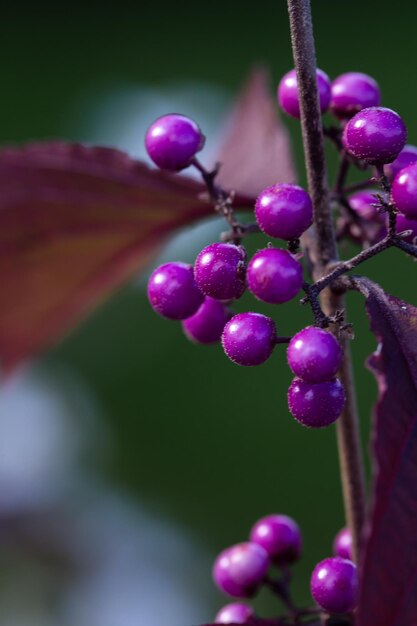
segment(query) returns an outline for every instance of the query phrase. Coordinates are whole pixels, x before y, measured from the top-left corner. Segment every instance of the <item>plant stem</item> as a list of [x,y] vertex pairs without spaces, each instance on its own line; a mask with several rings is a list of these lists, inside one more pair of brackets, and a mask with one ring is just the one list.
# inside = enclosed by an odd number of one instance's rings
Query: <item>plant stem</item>
[[[312,265],[312,273],[315,281],[323,277],[329,264],[338,261],[338,253],[329,199],[323,141],[322,123],[317,86],[315,52],[310,4],[309,0],[288,0],[292,46],[297,77],[301,117],[301,123],[309,192],[312,198],[314,210],[314,231],[303,237],[303,244],[307,249]],[[345,389],[347,399],[344,410],[337,423],[337,435],[346,517],[353,537],[353,557],[358,563],[362,530],[365,516],[365,496],[363,462],[359,438],[358,419],[350,353],[348,342],[344,340],[344,358],[340,373],[340,377]],[[326,288],[321,295],[322,308],[326,315],[331,316],[344,307],[343,297]]]

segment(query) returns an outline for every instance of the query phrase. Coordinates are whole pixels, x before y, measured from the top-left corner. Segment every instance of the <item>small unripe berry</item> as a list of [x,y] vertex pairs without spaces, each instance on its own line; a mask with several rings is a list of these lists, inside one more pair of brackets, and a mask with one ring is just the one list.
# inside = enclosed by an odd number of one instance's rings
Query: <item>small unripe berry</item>
[[289,409],[294,418],[306,427],[317,428],[325,427],[333,423],[341,415],[345,401],[345,396],[343,387],[338,379],[330,381],[314,384],[305,382],[296,377],[291,384],[288,391],[288,401]]
[[359,191],[349,196],[348,200],[351,208],[363,219],[368,220],[381,222],[385,222],[385,214],[379,211],[375,205],[378,201],[375,197],[375,192],[365,190],[363,191]]
[[236,545],[226,549],[218,556],[214,564],[213,571],[213,578],[215,583],[220,590],[233,597],[243,598],[253,596],[268,570],[270,563],[268,555],[265,549],[255,543],[245,542]]
[[199,253],[194,266],[194,270],[196,283],[199,289],[206,295],[216,299],[225,301],[240,298],[245,289],[246,254],[243,247],[227,243],[215,243],[206,247]]
[[330,108],[333,114],[340,118],[350,118],[359,111],[364,108],[376,106],[380,105],[380,90],[376,81],[371,77],[363,73],[357,72],[348,72],[337,77],[331,84],[331,99]]
[[268,303],[275,304],[283,303],[292,299],[300,290],[302,285],[303,275],[301,264],[286,250],[271,248],[267,248],[257,252],[252,258],[248,266],[247,273],[248,286],[251,292],[260,300]]
[[317,565],[314,570],[311,579],[311,592],[314,599],[321,608],[331,613],[344,613],[352,611],[356,606],[357,602],[358,588],[358,578],[356,566],[349,560],[338,557],[332,557],[324,560]]
[[398,210],[402,213],[409,219],[417,219],[417,161],[407,166],[399,172],[395,177],[392,184],[391,195],[392,200]]
[[411,234],[402,240],[410,243],[414,243],[414,241],[417,236],[417,220],[412,220],[407,218],[401,214],[397,214],[397,232],[400,233],[404,231],[411,230]]
[[149,279],[148,284],[148,298],[153,309],[161,316],[173,320],[182,320],[187,318],[194,314],[203,302],[204,297],[195,284],[192,265],[177,262],[175,263],[166,263],[154,270]]
[[227,356],[238,365],[247,366],[259,365],[267,360],[273,351],[276,341],[276,330],[275,325],[272,319],[258,313],[248,312],[246,313],[240,313],[231,318],[225,327],[222,336],[222,345]]
[[385,168],[387,176],[392,179],[397,173],[408,165],[417,161],[417,147],[409,144],[407,144],[402,150],[399,154],[397,158]]
[[203,344],[209,344],[219,342],[226,322],[231,318],[232,314],[222,302],[206,296],[203,302],[195,314],[182,322],[183,329],[186,335],[191,340]]
[[[282,109],[289,115],[298,119],[300,118],[300,110],[296,72],[294,68],[283,76],[278,86],[278,102]],[[326,73],[317,68],[317,83],[319,95],[320,108],[322,113],[327,111],[330,103],[331,95],[330,80]]]
[[250,534],[250,540],[262,546],[268,553],[272,561],[277,565],[292,563],[300,557],[302,546],[302,541],[300,529],[294,520],[284,515],[280,515],[274,514],[260,519],[253,527]]
[[391,163],[399,154],[405,145],[407,134],[405,124],[399,115],[391,109],[380,107],[371,107],[362,110],[349,120],[344,129],[342,140],[345,149],[354,157],[365,161],[371,164],[378,164]]
[[333,543],[333,555],[346,559],[352,560],[352,536],[350,531],[347,527],[340,530],[336,536]]
[[250,619],[254,617],[254,613],[253,609],[249,606],[245,604],[241,603],[231,603],[224,606],[217,614],[215,618],[215,624],[246,624]]
[[158,118],[149,128],[146,134],[145,141],[146,148],[149,155],[153,162],[161,169],[173,171],[178,171],[183,169],[188,166],[195,155],[204,146],[204,136],[196,123],[191,119],[179,114],[170,114]]
[[309,195],[305,190],[298,186],[293,184],[277,184],[263,190],[257,199],[255,206],[255,214],[257,222],[262,231],[272,237],[280,238],[286,240],[298,239],[311,224],[313,213],[312,203]]
[[288,346],[287,353],[288,363],[294,374],[306,382],[313,383],[318,383],[328,381],[334,378],[340,366],[342,355],[342,350],[339,344],[333,335],[323,329],[311,326],[298,332],[291,340]]

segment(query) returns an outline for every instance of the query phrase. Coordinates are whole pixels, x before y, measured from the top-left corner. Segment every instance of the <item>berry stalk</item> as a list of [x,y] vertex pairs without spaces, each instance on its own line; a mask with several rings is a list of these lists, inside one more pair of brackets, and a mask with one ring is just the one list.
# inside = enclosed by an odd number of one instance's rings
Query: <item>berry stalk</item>
[[[322,123],[316,77],[316,60],[312,23],[310,0],[288,0],[292,47],[298,83],[302,132],[309,192],[312,198],[314,213],[314,226],[301,240],[311,262],[313,280],[319,280],[326,274],[328,265],[338,261],[338,253],[335,233],[333,228],[324,152]],[[337,424],[337,435],[346,518],[352,534],[353,559],[358,563],[361,536],[365,515],[365,495],[363,461],[359,437],[358,418],[350,352],[348,341],[343,341],[344,356],[340,370],[340,377],[346,392],[346,402],[344,410]],[[344,307],[343,296],[334,292],[327,288],[321,294],[321,303],[324,313],[331,317]]]

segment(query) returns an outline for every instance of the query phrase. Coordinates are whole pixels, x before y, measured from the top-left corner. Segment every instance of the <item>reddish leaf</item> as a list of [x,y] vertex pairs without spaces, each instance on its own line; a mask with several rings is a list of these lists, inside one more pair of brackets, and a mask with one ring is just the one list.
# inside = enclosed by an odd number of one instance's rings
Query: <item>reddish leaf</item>
[[360,604],[357,617],[357,626],[412,626],[417,624],[417,312],[416,308],[387,294],[377,285],[366,279],[356,279],[356,286],[367,297],[367,311],[371,321],[371,327],[379,342],[378,350],[369,358],[369,366],[378,381],[379,397],[374,412],[373,452],[375,465],[374,471],[373,502],[363,564]]

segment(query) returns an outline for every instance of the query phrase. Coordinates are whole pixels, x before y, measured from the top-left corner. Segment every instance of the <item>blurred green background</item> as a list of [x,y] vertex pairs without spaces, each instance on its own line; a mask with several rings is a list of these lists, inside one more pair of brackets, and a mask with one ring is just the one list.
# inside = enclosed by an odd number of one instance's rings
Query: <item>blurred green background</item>
[[[302,526],[305,545],[304,558],[296,570],[294,591],[299,602],[309,602],[308,577],[315,562],[329,554],[333,536],[344,523],[334,428],[316,432],[301,429],[288,414],[285,393],[291,378],[282,348],[262,367],[245,369],[232,365],[219,348],[195,347],[183,337],[180,326],[158,319],[148,307],[142,279],[121,290],[37,365],[53,387],[58,372],[69,371],[90,391],[100,409],[100,418],[111,436],[111,454],[105,453],[106,443],[99,437],[91,443],[91,450],[100,457],[101,478],[129,494],[160,519],[171,520],[202,546],[210,561],[221,548],[246,538],[255,519],[272,511],[292,515]],[[184,102],[184,112],[206,115],[212,129],[255,61],[262,61],[271,69],[274,86],[292,63],[285,1],[233,2],[214,0],[207,4],[185,1],[178,3],[115,3],[8,6],[0,23],[2,143],[60,138],[125,146],[126,129],[133,152],[141,153],[145,125],[162,112],[155,103]],[[383,104],[397,110],[407,122],[410,143],[417,143],[417,40],[415,36],[416,5],[408,1],[400,12],[389,2],[312,2],[319,66],[332,77],[349,70],[365,71],[377,79],[383,91]],[[348,305],[356,336],[353,347],[362,431],[366,443],[369,435],[369,416],[376,393],[374,381],[362,364],[375,345],[359,296],[351,295]],[[417,305],[412,262],[393,250],[366,265],[366,272],[390,292]],[[288,335],[310,322],[309,311],[294,302],[279,308],[261,306],[246,295],[236,307],[272,313],[281,334]],[[213,590],[207,560],[197,561],[201,593],[208,601],[212,613],[196,615],[195,621],[208,621],[224,600]],[[291,134],[301,182],[305,182],[298,123],[285,119]],[[201,231],[183,254],[186,261],[214,237],[218,226]],[[264,594],[259,601],[270,610],[279,612]],[[204,114],[205,93],[214,105]],[[335,156],[331,151],[330,173],[334,172]],[[140,117],[146,99],[146,119]],[[255,239],[252,249],[262,244]]]

